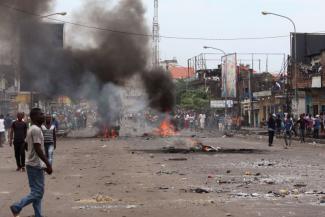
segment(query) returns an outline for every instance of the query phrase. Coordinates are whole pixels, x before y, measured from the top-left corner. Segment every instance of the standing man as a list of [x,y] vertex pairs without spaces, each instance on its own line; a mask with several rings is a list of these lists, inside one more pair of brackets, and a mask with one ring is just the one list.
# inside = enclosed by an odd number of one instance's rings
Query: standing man
[[200,129],[203,131],[205,127],[205,123],[206,117],[205,113],[202,113],[199,115]]
[[314,139],[319,139],[319,133],[321,126],[321,122],[320,117],[321,116],[317,115],[315,117],[314,123],[314,127],[313,125],[314,129]]
[[1,113],[0,118],[0,147],[4,147],[3,146],[5,139],[5,128],[4,121],[4,117]]
[[281,116],[282,115],[278,114],[275,121],[276,123],[276,131],[277,135],[280,135],[283,127],[282,126],[282,122],[283,124],[281,117]]
[[14,122],[12,124],[9,137],[9,143],[11,147],[13,143],[14,144],[15,158],[16,158],[17,170],[15,171],[20,171],[25,172],[25,150],[27,147],[25,141],[25,140],[27,133],[27,128],[28,130],[27,124],[23,121],[24,115],[24,113],[18,113],[17,116],[17,120]]
[[270,113],[269,118],[267,125],[268,123],[268,129],[269,141],[269,145],[270,147],[273,146],[274,134],[275,134],[276,126],[275,118],[276,116],[275,114],[271,115]]
[[6,133],[5,138],[8,143],[9,141],[9,136],[13,120],[12,119],[9,114],[7,114],[4,120],[5,130],[5,135]]
[[300,142],[303,143],[305,142],[305,133],[307,125],[307,120],[306,122],[305,116],[303,113],[301,116],[300,114],[300,118],[297,122],[298,125],[299,123],[300,137]]
[[293,124],[294,126],[293,120],[290,115],[291,114],[288,114],[284,124],[285,133],[284,131],[285,147],[283,148],[287,149],[290,145],[291,147],[292,138],[292,134]]
[[53,114],[52,119],[52,123],[58,131],[59,128],[59,123],[57,119],[57,115],[55,114]]
[[[52,173],[52,169],[51,165],[48,161],[42,149],[44,145],[44,139],[41,128],[42,124],[44,121],[44,115],[40,108],[33,108],[30,113],[30,117],[32,122],[32,126],[28,129],[26,140],[28,144],[28,149],[27,166],[26,168],[31,192],[28,196],[24,197],[20,202],[13,204],[10,208],[14,216],[17,217],[25,206],[32,204],[34,209],[35,217],[42,217],[41,209],[41,205],[44,192],[44,170],[50,175]],[[44,162],[47,167],[44,168]]]
[[56,129],[54,124],[52,124],[52,119],[51,115],[46,115],[45,122],[45,124],[41,126],[44,138],[44,145],[46,157],[47,157],[50,164],[53,165],[53,153],[56,148]]

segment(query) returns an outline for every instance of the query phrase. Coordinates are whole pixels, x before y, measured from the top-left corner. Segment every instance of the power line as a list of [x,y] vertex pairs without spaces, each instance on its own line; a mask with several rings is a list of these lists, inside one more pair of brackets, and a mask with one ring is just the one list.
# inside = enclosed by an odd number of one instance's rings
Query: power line
[[[186,37],[172,36],[160,35],[160,38],[168,39],[183,40],[190,40],[211,41],[230,41],[251,40],[258,40],[275,39],[291,37],[288,35],[271,36],[259,37],[246,37],[224,38],[217,38],[195,37]],[[97,30],[126,35],[144,37],[153,37],[153,35],[152,34],[140,33],[124,31],[107,28],[88,25],[74,22],[49,17],[43,19],[46,19],[71,25],[82,27],[84,28]],[[4,4],[0,4],[0,7],[7,8],[22,13],[32,16],[40,18],[43,18],[42,15],[31,12],[21,9],[8,5]]]

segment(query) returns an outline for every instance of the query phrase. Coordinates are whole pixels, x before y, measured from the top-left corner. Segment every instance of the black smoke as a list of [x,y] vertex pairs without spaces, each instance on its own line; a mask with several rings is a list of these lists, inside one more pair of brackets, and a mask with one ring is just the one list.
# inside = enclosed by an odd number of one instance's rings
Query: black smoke
[[[149,100],[149,106],[162,112],[170,111],[174,104],[174,85],[168,73],[159,69],[152,70],[150,66],[150,37],[139,36],[85,28],[78,26],[66,26],[67,30],[63,38],[72,43],[63,47],[60,41],[55,41],[53,29],[50,24],[45,24],[43,19],[0,7],[0,13],[5,16],[0,22],[1,27],[6,27],[15,34],[11,37],[19,37],[19,48],[20,68],[22,72],[22,82],[33,91],[37,91],[48,97],[64,94],[74,98],[82,97],[97,100],[100,114],[104,117],[115,106],[119,105],[116,95],[107,85],[112,84],[122,86],[133,76],[138,76],[142,78]],[[101,2],[94,2],[90,1],[84,5],[83,9],[74,16],[76,21],[92,26],[109,29],[115,29],[120,31],[149,34],[149,29],[145,17],[145,9],[141,0],[121,0],[114,4],[107,6]],[[0,0],[1,5],[10,5],[25,11],[37,14],[45,14],[50,13],[55,2],[51,0],[30,0],[10,1]],[[0,32],[0,39],[10,39],[3,28]],[[105,97],[109,94],[113,97]]]

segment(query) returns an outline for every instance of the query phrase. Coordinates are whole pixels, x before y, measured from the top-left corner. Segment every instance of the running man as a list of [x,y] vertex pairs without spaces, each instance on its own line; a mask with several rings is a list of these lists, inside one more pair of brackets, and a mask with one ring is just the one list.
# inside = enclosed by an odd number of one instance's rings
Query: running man
[[[50,175],[52,173],[52,169],[51,165],[48,161],[42,149],[44,145],[44,138],[42,132],[41,127],[44,121],[44,115],[40,108],[33,108],[30,113],[30,117],[32,122],[32,126],[28,129],[26,140],[28,144],[28,154],[26,166],[30,190],[30,194],[22,199],[20,202],[13,204],[10,208],[12,212],[14,217],[18,217],[23,208],[33,203],[34,212],[36,217],[42,217],[41,208],[42,199],[44,194],[44,171]],[[46,167],[43,166],[45,162]]]
[[9,143],[11,148],[12,144],[14,145],[15,157],[16,158],[17,170],[15,171],[20,171],[25,172],[25,151],[27,148],[25,140],[27,133],[27,128],[28,130],[27,124],[23,121],[24,115],[24,113],[18,113],[17,116],[17,120],[14,122],[12,124],[9,137]]

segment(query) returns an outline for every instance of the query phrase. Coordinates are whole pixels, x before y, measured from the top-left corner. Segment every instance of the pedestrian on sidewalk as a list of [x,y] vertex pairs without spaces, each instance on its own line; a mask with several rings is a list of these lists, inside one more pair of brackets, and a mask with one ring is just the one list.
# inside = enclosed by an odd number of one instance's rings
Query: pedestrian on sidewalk
[[46,156],[49,161],[52,166],[53,164],[53,153],[56,148],[56,129],[54,124],[52,124],[52,116],[50,115],[46,115],[45,120],[45,124],[42,125],[42,130],[44,138],[44,148]]
[[3,145],[5,141],[5,129],[4,120],[4,116],[2,113],[0,116],[0,147],[3,147]]
[[[41,127],[44,121],[44,115],[40,108],[33,108],[30,113],[30,117],[32,122],[32,126],[28,130],[26,140],[28,144],[28,151],[26,167],[30,190],[31,191],[29,195],[23,198],[20,202],[13,204],[10,208],[12,213],[16,217],[21,213],[22,209],[28,205],[33,204],[34,212],[36,217],[42,217],[41,208],[42,199],[44,194],[44,169],[49,175],[52,174],[52,169],[51,165],[48,161],[42,149],[44,145],[44,138],[42,132]],[[46,167],[43,166],[45,162]]]
[[11,128],[9,138],[9,143],[11,148],[12,144],[14,145],[14,149],[16,162],[17,167],[16,171],[20,171],[25,172],[25,152],[27,148],[25,140],[27,133],[27,128],[28,130],[27,124],[23,121],[24,115],[24,113],[18,113],[17,116],[17,120],[13,122]]
[[276,124],[275,120],[276,116],[275,114],[272,115],[271,113],[269,116],[269,119],[267,123],[268,127],[269,144],[270,147],[273,146],[274,135],[275,133],[276,128]]
[[300,142],[303,143],[305,142],[305,133],[308,122],[306,121],[305,116],[303,113],[301,116],[300,114],[300,118],[297,122],[298,126],[299,124],[300,136]]
[[292,119],[290,114],[288,114],[284,124],[284,132],[285,146],[284,148],[286,149],[291,146],[292,140],[292,132],[293,126],[294,124],[293,119]]

